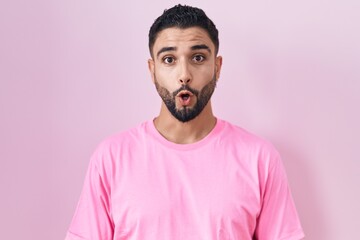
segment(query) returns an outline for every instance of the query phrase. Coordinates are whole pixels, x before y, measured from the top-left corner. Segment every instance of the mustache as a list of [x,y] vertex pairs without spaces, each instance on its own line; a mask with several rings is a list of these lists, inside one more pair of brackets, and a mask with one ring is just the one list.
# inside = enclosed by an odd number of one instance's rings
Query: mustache
[[178,93],[185,90],[190,92],[197,97],[198,97],[199,93],[199,91],[192,88],[187,85],[184,85],[177,90],[172,93],[172,96],[175,97],[177,97],[175,96],[179,94]]

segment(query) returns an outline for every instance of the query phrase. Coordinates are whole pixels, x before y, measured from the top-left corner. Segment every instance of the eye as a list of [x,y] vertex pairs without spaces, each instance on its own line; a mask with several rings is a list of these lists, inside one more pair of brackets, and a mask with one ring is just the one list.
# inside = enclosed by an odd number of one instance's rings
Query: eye
[[205,59],[206,58],[202,55],[196,55],[193,57],[193,61],[197,63],[200,63],[204,61]]
[[166,64],[171,64],[175,62],[175,59],[172,57],[168,56],[163,58],[163,62]]

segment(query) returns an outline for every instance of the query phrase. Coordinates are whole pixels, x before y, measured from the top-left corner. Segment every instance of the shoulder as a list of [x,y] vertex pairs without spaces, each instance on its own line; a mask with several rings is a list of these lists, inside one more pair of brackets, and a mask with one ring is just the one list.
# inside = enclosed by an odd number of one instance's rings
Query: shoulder
[[275,148],[272,143],[268,140],[246,129],[226,121],[223,120],[219,120],[222,122],[223,126],[223,133],[221,136],[222,140],[239,146],[247,147],[253,149],[261,149],[271,151],[276,151]]
[[124,131],[116,133],[107,137],[100,142],[95,149],[95,151],[93,152],[91,161],[98,165],[109,164],[113,161],[120,156],[132,151],[136,150],[140,146],[142,146],[147,137],[147,130],[149,122],[150,121],[146,121],[134,127]]
[[111,149],[115,149],[119,147],[130,146],[134,144],[136,144],[146,138],[146,134],[148,130],[149,121],[146,121],[134,127],[121,132],[116,133],[107,137],[100,142],[99,146],[100,148]]
[[263,165],[270,167],[274,164],[278,164],[280,159],[279,153],[273,144],[268,140],[241,127],[223,120],[220,120],[224,126],[222,132],[220,139],[221,144],[229,151],[236,152],[236,153],[249,159],[255,160],[258,164]]

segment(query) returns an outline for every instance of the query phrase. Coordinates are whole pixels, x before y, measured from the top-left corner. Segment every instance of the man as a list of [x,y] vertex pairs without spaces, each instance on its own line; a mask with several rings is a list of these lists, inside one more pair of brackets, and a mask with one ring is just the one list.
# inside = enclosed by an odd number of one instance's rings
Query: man
[[66,239],[180,240],[213,240],[217,239],[248,240],[296,240],[304,237],[288,186],[286,177],[279,155],[272,145],[244,130],[218,118],[213,115],[210,99],[220,75],[223,57],[217,55],[219,46],[218,32],[214,24],[201,9],[178,5],[165,11],[153,24],[149,33],[149,46],[151,57],[148,64],[153,82],[162,100],[160,115],[153,120],[148,121],[133,129],[113,136],[102,142],[93,155],[90,164],[80,200]]

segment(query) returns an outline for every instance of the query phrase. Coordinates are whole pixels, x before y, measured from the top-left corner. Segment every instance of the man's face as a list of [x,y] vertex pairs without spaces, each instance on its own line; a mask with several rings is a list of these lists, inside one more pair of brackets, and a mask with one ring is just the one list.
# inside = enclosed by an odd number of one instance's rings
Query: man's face
[[183,29],[173,27],[162,30],[158,35],[155,41],[152,51],[153,58],[149,60],[149,67],[153,81],[159,94],[167,108],[175,118],[182,122],[186,122],[192,120],[202,112],[204,108],[208,107],[208,103],[211,97],[220,73],[222,58],[215,56],[215,47],[206,31],[198,27],[194,27]]

